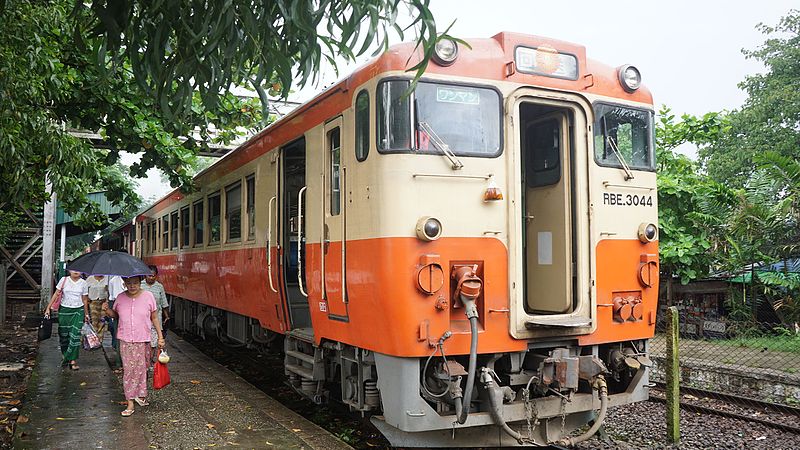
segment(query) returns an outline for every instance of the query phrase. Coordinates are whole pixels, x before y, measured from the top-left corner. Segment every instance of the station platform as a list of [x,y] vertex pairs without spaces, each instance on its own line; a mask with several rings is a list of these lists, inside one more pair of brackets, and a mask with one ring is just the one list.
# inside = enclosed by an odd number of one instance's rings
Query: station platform
[[81,369],[76,371],[60,367],[61,356],[55,327],[52,338],[42,342],[20,415],[27,419],[17,423],[14,439],[14,449],[97,448],[145,449],[149,448],[182,449],[209,448],[346,449],[350,447],[325,430],[295,413],[214,361],[174,334],[167,336],[167,350],[171,358],[169,365],[171,384],[160,390],[148,390],[149,406],[136,406],[136,412],[130,418],[119,415],[125,406],[117,355],[113,348],[107,347],[92,351],[82,351],[78,361]]

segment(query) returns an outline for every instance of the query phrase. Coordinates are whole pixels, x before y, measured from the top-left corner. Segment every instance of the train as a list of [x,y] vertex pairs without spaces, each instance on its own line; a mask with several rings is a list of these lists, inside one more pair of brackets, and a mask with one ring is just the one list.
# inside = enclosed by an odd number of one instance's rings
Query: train
[[414,43],[397,44],[273,123],[195,177],[196,192],[173,191],[139,214],[132,222],[132,251],[155,266],[170,298],[175,327],[233,344],[282,349],[286,382],[312,402],[339,401],[368,417],[394,447],[572,445],[590,438],[602,424],[608,408],[648,399],[649,343],[656,321],[659,269],[653,100],[637,67],[628,64],[613,67],[589,58],[583,45],[532,35],[502,32],[490,38],[438,41],[429,67],[418,80],[407,69],[423,57]]

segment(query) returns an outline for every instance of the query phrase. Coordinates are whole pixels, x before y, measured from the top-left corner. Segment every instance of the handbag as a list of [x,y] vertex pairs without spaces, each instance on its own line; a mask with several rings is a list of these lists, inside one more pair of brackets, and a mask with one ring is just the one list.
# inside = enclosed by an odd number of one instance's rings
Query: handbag
[[[63,293],[63,289],[65,285],[66,281],[66,277],[63,277],[56,286],[57,291],[56,292],[56,298],[51,306],[51,310],[56,311],[58,310],[60,306]],[[61,285],[60,290],[57,286]]]
[[153,386],[155,390],[161,389],[170,384],[170,377],[167,365],[159,361],[157,361],[154,366],[153,377]]
[[51,320],[48,316],[44,316],[41,321],[38,328],[37,340],[42,341],[46,340],[50,338],[52,334],[52,324]]

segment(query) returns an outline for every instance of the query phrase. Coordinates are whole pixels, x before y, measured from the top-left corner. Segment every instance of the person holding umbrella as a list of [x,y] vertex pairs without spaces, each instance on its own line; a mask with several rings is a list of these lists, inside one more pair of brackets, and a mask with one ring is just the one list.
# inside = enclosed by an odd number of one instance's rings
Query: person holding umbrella
[[52,306],[57,298],[61,294],[61,304],[59,309],[58,330],[60,347],[63,355],[62,365],[69,365],[72,370],[80,370],[77,361],[81,344],[81,330],[83,323],[89,321],[89,305],[88,289],[86,281],[82,279],[79,271],[69,270],[69,276],[62,278],[56,286],[56,290],[44,310],[44,315],[49,318]]
[[78,271],[91,275],[98,274],[122,277],[124,285],[127,290],[117,295],[112,308],[109,308],[108,302],[104,302],[101,308],[105,315],[117,320],[116,336],[119,343],[120,354],[123,365],[123,386],[127,402],[127,408],[121,412],[122,416],[131,416],[134,412],[134,403],[144,406],[149,404],[146,399],[147,393],[147,371],[150,342],[150,327],[156,327],[158,347],[163,348],[165,344],[158,317],[161,312],[157,307],[153,295],[141,289],[142,276],[152,274],[149,267],[140,259],[121,251],[95,251],[83,255],[72,262],[66,269]]
[[134,402],[140,406],[147,406],[147,374],[151,327],[155,328],[157,335],[157,344],[159,348],[164,348],[165,344],[160,321],[161,310],[157,307],[153,294],[141,288],[142,276],[122,277],[127,291],[120,293],[117,297],[111,309],[106,301],[102,308],[107,315],[118,320],[117,336],[120,346],[120,353],[123,364],[123,387],[127,403],[126,409],[122,411],[121,415],[127,417],[134,413]]

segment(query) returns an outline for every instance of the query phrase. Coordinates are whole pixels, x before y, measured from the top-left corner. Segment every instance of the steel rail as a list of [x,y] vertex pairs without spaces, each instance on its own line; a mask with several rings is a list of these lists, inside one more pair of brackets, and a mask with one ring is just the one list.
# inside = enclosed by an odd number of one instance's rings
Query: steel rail
[[[729,401],[743,407],[761,411],[770,408],[776,413],[780,413],[783,409],[787,415],[800,416],[800,409],[768,402],[752,399],[745,397],[726,394],[694,388],[688,388],[680,387],[681,394],[688,394],[708,398],[712,400]],[[769,427],[800,434],[800,426],[796,426],[773,421],[766,419],[710,407],[700,405],[681,399],[680,404],[682,409],[689,411],[707,414],[712,414],[724,417],[750,422],[758,423]],[[666,398],[650,396],[649,401],[666,403]],[[664,383],[656,383],[655,389],[664,391]]]

